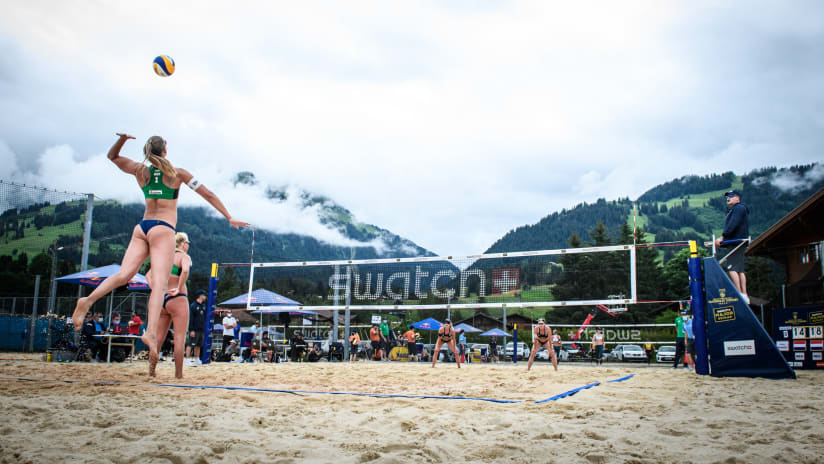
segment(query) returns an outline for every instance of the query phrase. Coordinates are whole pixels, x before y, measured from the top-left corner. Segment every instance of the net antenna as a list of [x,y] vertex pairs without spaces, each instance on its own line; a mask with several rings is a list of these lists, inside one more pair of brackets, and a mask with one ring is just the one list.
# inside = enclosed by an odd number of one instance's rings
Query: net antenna
[[[274,262],[251,263],[247,308],[252,307],[251,294],[256,276],[265,285],[293,289],[298,305],[277,305],[278,309],[294,311],[315,310],[333,311],[338,309],[379,311],[384,310],[492,308],[518,308],[602,305],[610,307],[619,307],[637,303],[636,245],[615,245],[606,246],[485,254],[455,257],[449,256],[326,261]],[[565,300],[553,297],[553,287],[562,273],[567,274],[567,279],[600,279],[604,282],[603,295],[594,295],[591,299]]]

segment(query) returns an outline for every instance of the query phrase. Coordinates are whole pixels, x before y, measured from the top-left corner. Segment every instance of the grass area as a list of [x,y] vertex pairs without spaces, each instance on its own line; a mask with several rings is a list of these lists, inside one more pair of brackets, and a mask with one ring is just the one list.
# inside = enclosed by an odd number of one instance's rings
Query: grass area
[[[698,194],[692,194],[675,198],[663,202],[659,202],[659,209],[661,204],[665,204],[668,208],[680,205],[684,200],[686,196],[688,196],[688,203],[691,208],[699,208],[705,206],[710,199],[713,198],[722,197],[725,192],[730,189],[722,189],[720,190],[706,192]],[[743,181],[740,176],[736,176],[732,184],[732,189],[743,189]]]
[[[17,250],[17,254],[24,252],[31,258],[40,253],[48,252],[49,247],[58,239],[60,235],[70,235],[82,237],[83,231],[83,219],[80,220],[56,226],[50,226],[37,230],[33,223],[33,219],[27,219],[24,231],[24,238],[13,240],[10,239],[14,234],[7,234],[0,239],[0,255],[12,255],[13,250]],[[40,211],[51,208],[53,213],[54,207],[47,207]]]

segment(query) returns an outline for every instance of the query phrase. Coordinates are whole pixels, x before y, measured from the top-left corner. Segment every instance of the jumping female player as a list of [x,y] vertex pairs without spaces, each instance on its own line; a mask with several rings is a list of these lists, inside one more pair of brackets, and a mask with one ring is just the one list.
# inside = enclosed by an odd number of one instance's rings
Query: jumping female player
[[432,354],[432,367],[434,368],[440,352],[440,348],[442,347],[443,343],[447,343],[449,348],[455,356],[455,360],[459,369],[460,367],[460,357],[455,344],[455,332],[452,326],[451,320],[446,319],[442,327],[439,329],[437,341]]
[[121,171],[135,177],[144,194],[146,205],[143,219],[133,230],[131,239],[118,272],[104,280],[89,296],[79,299],[72,317],[76,330],[82,327],[84,317],[93,303],[114,289],[124,285],[136,274],[146,257],[150,257],[154,271],[149,282],[151,290],[148,307],[147,328],[140,340],[149,348],[150,373],[154,372],[158,357],[158,340],[157,331],[164,295],[174,256],[174,235],[177,216],[177,200],[179,187],[185,183],[205,199],[228,220],[234,228],[250,224],[233,219],[218,197],[199,182],[188,171],[174,167],[167,159],[166,141],[158,136],[151,136],[144,146],[144,162],[149,160],[150,166],[120,156],[120,152],[127,139],[135,139],[131,135],[117,133],[118,139],[108,152],[108,157]]
[[530,370],[537,352],[543,346],[545,347],[552,360],[553,366],[556,372],[558,369],[558,363],[556,353],[554,349],[551,345],[551,340],[553,336],[552,330],[549,326],[545,325],[545,319],[542,318],[538,319],[538,324],[533,331],[534,340],[528,364],[527,372]]
[[[167,289],[163,302],[163,308],[160,314],[156,335],[156,339],[161,344],[173,323],[174,331],[174,350],[175,378],[183,378],[184,350],[189,321],[189,306],[187,296],[187,288],[186,284],[192,262],[188,254],[190,243],[186,233],[180,232],[175,234],[175,248],[171,271],[168,277]],[[147,281],[152,275],[151,269],[147,275]],[[154,376],[153,369],[149,375]]]

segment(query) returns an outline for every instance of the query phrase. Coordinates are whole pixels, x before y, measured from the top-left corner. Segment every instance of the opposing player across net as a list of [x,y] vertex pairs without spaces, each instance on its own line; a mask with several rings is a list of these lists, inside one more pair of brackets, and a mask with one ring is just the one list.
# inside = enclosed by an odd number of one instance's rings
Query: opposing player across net
[[[637,303],[635,245],[620,245],[463,256],[399,258],[329,261],[251,263],[248,305],[253,306],[252,289],[261,285],[271,288],[288,289],[292,299],[301,303],[293,306],[278,305],[279,309],[299,311],[306,309],[319,310],[344,309],[354,310],[476,308],[520,308],[587,305],[623,305]],[[564,274],[598,282],[596,293],[584,299],[565,299],[563,294],[557,296],[554,286]]]

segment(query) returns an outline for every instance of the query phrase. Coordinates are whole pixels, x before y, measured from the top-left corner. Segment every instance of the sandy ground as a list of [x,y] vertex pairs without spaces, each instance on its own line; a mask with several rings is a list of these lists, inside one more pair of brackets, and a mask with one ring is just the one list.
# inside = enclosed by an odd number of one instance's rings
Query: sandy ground
[[[699,377],[688,371],[644,366],[598,367],[564,364],[556,374],[545,362],[526,372],[525,364],[469,365],[459,370],[452,364],[440,364],[434,369],[418,363],[217,364],[186,368],[184,381],[175,381],[171,362],[159,363],[157,380],[148,379],[146,362],[116,364],[54,363],[21,360],[32,355],[2,354],[0,364],[0,463],[78,462],[269,463],[329,462],[340,463],[487,462],[510,463],[712,462],[729,463],[778,462],[822,462],[824,458],[824,372],[799,371],[798,381]],[[524,401],[510,404],[471,400],[391,398],[319,394],[296,394],[236,390],[168,387],[163,384],[478,397]],[[602,384],[556,401],[534,404],[539,400],[595,382]],[[622,382],[605,382],[631,374],[636,376]]]

